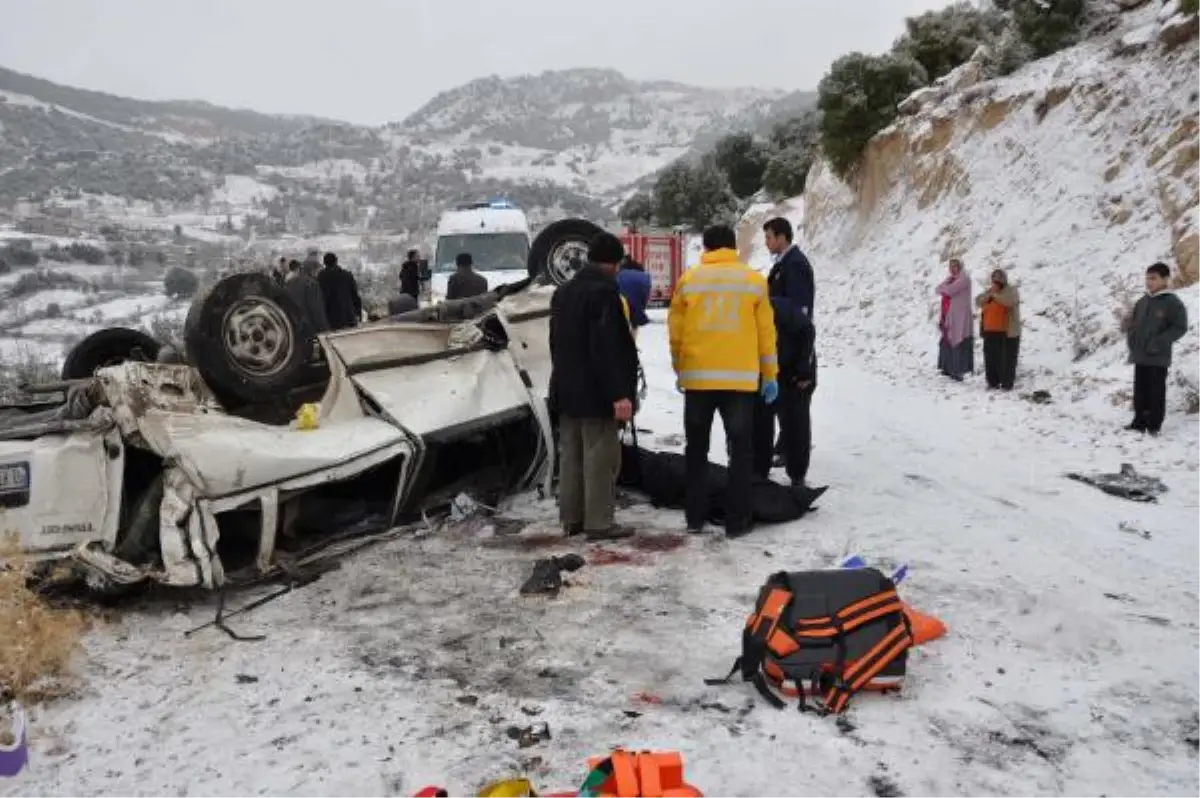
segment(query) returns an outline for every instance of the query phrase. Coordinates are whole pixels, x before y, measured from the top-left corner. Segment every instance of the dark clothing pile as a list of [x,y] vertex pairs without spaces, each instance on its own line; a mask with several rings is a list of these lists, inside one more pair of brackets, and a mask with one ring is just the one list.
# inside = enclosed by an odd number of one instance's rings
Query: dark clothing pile
[[447,300],[471,298],[488,292],[489,288],[487,278],[470,268],[459,268],[448,278],[446,296]]
[[626,399],[636,403],[639,364],[637,351],[629,326],[626,322],[616,281],[596,265],[588,264],[573,279],[557,289],[552,297],[549,327],[549,340],[552,368],[549,390],[549,402],[554,414],[578,418],[613,418],[615,402]]
[[645,271],[643,266],[635,261],[628,259],[620,266],[616,279],[620,291],[629,305],[631,327],[637,328],[646,325],[649,321],[646,312],[650,298],[652,287],[651,277]]
[[293,300],[309,323],[313,333],[322,333],[331,330],[326,313],[325,300],[318,280],[303,266],[300,271],[288,277],[285,281],[283,288],[286,294]]
[[[617,485],[645,494],[656,508],[682,509],[685,505],[688,480],[685,456],[675,453],[653,451],[623,444]],[[785,523],[798,519],[814,508],[813,503],[826,491],[826,487],[809,488],[802,486],[792,487],[765,480],[754,480],[748,492],[748,506],[752,521],[767,524]],[[700,478],[707,497],[707,522],[727,524],[728,469],[708,462]]]
[[418,261],[414,260],[407,260],[402,263],[399,272],[400,292],[411,296],[418,299],[420,287],[420,266]]
[[323,297],[327,321],[331,330],[338,330],[356,327],[362,320],[362,302],[354,275],[338,264],[334,263],[324,267],[319,273],[317,278]]

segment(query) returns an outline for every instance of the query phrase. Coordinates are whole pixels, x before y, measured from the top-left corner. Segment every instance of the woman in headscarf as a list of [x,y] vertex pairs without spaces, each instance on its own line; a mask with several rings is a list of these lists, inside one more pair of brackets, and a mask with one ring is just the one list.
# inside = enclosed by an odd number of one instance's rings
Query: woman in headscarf
[[956,258],[949,261],[947,278],[936,288],[941,300],[939,328],[941,334],[938,358],[938,368],[943,374],[961,382],[966,374],[974,372],[973,327],[973,314],[970,279],[960,260]]
[[1000,268],[991,273],[991,282],[987,290],[976,298],[976,304],[981,310],[981,329],[986,377],[989,389],[1011,390],[1014,385],[1021,330],[1019,295],[1016,288],[1010,284],[1006,272]]

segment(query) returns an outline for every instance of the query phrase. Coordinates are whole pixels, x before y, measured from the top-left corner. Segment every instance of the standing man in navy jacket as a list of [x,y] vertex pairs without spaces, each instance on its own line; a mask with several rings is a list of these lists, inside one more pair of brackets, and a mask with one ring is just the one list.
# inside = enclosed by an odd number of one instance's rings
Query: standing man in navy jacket
[[777,258],[768,276],[769,292],[776,325],[780,391],[778,400],[772,407],[761,403],[756,414],[754,473],[761,478],[768,478],[774,454],[775,417],[779,422],[779,447],[787,473],[793,485],[805,485],[809,466],[811,445],[811,401],[816,381],[815,330],[812,319],[815,291],[813,270],[807,258],[795,243],[792,225],[781,216],[768,220],[763,227],[767,248]]

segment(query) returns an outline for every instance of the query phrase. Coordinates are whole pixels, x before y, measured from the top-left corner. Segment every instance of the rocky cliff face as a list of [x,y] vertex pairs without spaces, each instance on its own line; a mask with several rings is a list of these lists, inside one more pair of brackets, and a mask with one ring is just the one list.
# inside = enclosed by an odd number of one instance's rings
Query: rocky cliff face
[[962,257],[980,290],[992,268],[1005,267],[1022,292],[1026,329],[1023,342],[1025,383],[1052,382],[1082,397],[1097,379],[1107,386],[1101,393],[1120,404],[1128,377],[1118,319],[1140,293],[1142,276],[1147,265],[1161,259],[1177,270],[1181,293],[1192,315],[1193,330],[1177,348],[1177,404],[1196,403],[1198,236],[1198,114],[1196,18],[1154,0],[1113,16],[1107,32],[1001,79],[989,79],[986,52],[902,104],[902,119],[871,141],[858,175],[849,186],[819,164],[809,177],[805,195],[804,235],[833,303],[854,313],[825,313],[824,335],[854,337],[866,326],[890,331],[884,341],[862,342],[876,354],[913,358],[915,368],[933,365],[935,288],[949,256]]

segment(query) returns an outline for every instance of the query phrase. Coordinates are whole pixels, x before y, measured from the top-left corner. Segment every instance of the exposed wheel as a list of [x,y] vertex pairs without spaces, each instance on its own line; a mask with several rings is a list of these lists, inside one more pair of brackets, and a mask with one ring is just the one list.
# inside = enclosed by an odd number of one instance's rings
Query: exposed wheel
[[294,301],[268,276],[255,273],[241,273],[228,276],[217,283],[210,292],[190,309],[184,331],[188,362],[197,368],[208,387],[227,409],[268,402],[313,381],[313,332],[310,324]]
[[557,286],[568,282],[586,261],[589,244],[604,230],[592,222],[582,219],[566,219],[553,223],[540,232],[531,245],[528,266],[529,276],[534,277],[545,274],[549,282]]
[[63,380],[83,379],[93,376],[97,369],[130,361],[154,362],[162,345],[149,335],[137,330],[120,327],[115,327],[98,331],[88,336],[71,349],[63,363],[61,374]]

